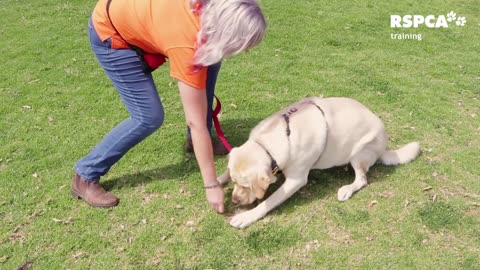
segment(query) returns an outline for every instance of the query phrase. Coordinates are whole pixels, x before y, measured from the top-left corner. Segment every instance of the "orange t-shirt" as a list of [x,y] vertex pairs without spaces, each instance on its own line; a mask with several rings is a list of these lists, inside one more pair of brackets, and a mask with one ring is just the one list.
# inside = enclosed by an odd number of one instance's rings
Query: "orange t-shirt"
[[206,79],[206,67],[197,72],[193,72],[193,65],[196,37],[200,27],[199,17],[191,11],[189,0],[112,0],[109,11],[111,19],[117,30],[121,33],[121,38],[116,32],[112,26],[107,15],[106,8],[107,0],[99,0],[92,14],[93,25],[101,40],[112,39],[112,48],[128,48],[122,37],[129,43],[136,46],[149,53],[159,53],[168,57],[170,65],[170,76],[192,87],[199,89],[205,89]]

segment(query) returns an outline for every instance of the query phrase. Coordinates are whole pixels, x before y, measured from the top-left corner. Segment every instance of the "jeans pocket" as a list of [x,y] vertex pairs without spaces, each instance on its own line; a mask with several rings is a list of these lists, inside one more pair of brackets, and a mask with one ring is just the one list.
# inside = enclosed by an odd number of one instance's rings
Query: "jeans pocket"
[[100,47],[104,47],[110,49],[111,47],[111,42],[112,44],[111,38],[109,38],[104,41],[101,40],[96,31],[94,27],[89,23],[88,28],[88,33],[91,45],[94,46]]

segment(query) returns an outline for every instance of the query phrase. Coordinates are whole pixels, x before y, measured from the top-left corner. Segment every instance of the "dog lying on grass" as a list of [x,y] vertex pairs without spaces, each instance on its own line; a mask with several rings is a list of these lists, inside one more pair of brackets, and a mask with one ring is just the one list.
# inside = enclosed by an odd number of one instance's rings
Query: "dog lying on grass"
[[350,163],[355,172],[355,179],[352,184],[342,186],[338,191],[338,201],[346,201],[356,192],[368,184],[366,174],[371,166],[378,161],[386,165],[395,165],[407,163],[415,159],[420,152],[420,144],[414,141],[396,150],[387,150],[388,137],[382,121],[367,108],[356,100],[345,98],[330,98],[310,97],[302,100],[275,113],[258,124],[251,132],[247,141],[239,147],[233,148],[228,157],[228,168],[218,179],[223,185],[231,179],[235,184],[232,196],[232,203],[243,205],[251,204],[257,199],[262,199],[269,185],[276,181],[275,173],[280,169],[285,177],[285,182],[269,197],[253,209],[234,216],[230,222],[232,226],[243,228],[253,224],[296,192],[307,183],[309,171],[313,169],[325,169]]

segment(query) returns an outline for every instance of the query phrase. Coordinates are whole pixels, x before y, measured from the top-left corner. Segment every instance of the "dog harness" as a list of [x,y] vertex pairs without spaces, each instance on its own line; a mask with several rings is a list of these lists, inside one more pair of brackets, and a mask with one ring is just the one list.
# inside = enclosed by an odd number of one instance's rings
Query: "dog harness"
[[[294,107],[289,109],[286,113],[282,114],[282,116],[284,119],[286,123],[286,133],[288,140],[291,133],[290,126],[290,116],[292,115],[299,110],[298,108]],[[266,152],[271,159],[272,161],[271,166],[272,174],[275,175],[281,170],[277,162],[266,148],[257,140],[254,141],[261,146]],[[307,100],[299,104],[309,104],[314,106],[319,109],[319,110],[322,114],[322,115],[325,119],[325,120],[327,132],[328,135],[328,124],[326,121],[325,113],[321,108],[321,107],[311,100]],[[324,149],[327,143],[327,138],[324,143]],[[315,163],[319,161],[322,156],[321,154],[320,156]]]
[[271,154],[269,152],[261,143],[256,140],[254,141],[261,146],[266,152],[272,161],[271,165],[272,175],[276,175],[280,170],[280,168],[278,164]]
[[[289,137],[291,132],[289,124],[290,122],[290,116],[299,110],[296,108],[295,107],[290,109],[289,110],[287,113],[283,114],[282,115],[287,125],[286,130],[287,137]],[[309,104],[313,105],[319,109],[325,119],[325,114],[324,112],[317,104],[310,100],[308,100],[301,103],[299,104]]]

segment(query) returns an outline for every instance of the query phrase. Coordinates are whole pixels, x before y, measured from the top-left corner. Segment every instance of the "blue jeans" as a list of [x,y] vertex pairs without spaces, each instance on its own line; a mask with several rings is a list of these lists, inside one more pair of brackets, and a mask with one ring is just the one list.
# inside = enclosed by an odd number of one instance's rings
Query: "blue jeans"
[[[125,104],[130,116],[111,130],[89,154],[77,162],[74,166],[75,171],[83,178],[97,183],[101,176],[105,175],[114,164],[133,147],[143,140],[159,128],[164,120],[164,109],[151,74],[144,73],[139,59],[134,51],[130,49],[111,49],[111,40],[101,41],[93,26],[90,18],[88,25],[88,31],[91,47],[101,65]],[[208,67],[206,91],[208,105],[207,126],[211,131],[212,123],[212,106],[216,81],[221,63]],[[189,129],[186,137],[190,137]]]

